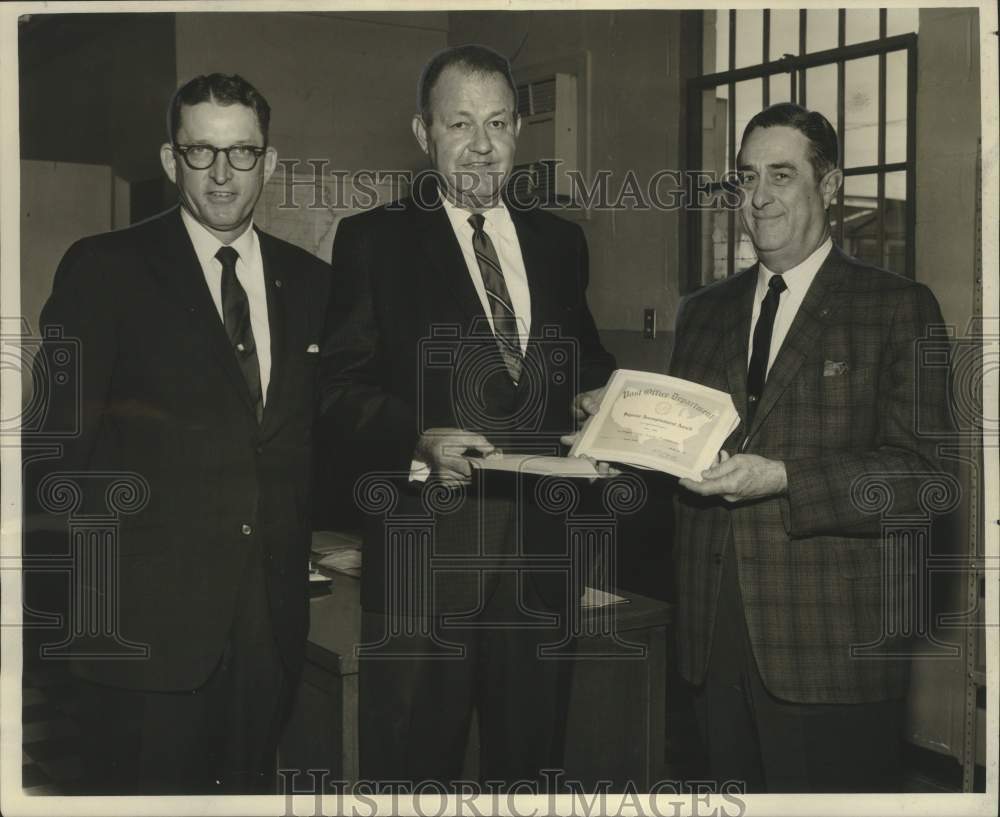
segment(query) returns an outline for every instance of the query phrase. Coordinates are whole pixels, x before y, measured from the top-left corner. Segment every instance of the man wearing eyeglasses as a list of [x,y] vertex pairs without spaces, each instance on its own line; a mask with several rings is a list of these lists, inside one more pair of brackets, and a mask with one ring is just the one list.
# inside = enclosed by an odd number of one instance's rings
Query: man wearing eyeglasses
[[[253,227],[253,210],[276,164],[276,150],[268,144],[269,105],[242,77],[214,74],[195,78],[176,91],[168,112],[169,140],[159,149],[163,168],[178,189],[180,206],[128,229],[83,239],[70,248],[60,265],[40,324],[79,341],[80,403],[54,398],[48,409],[53,428],[77,411],[80,435],[63,443],[62,455],[44,470],[73,474],[89,485],[96,473],[124,474],[139,486],[135,506],[119,514],[118,553],[98,569],[117,572],[117,585],[78,580],[78,610],[100,604],[116,611],[118,624],[100,637],[75,638],[71,643],[81,696],[84,777],[92,794],[273,793],[277,737],[303,656],[308,621],[309,471],[316,374],[330,284],[328,264]],[[77,514],[107,512],[105,495],[85,494]],[[70,618],[71,632],[93,631]],[[58,350],[50,345],[42,350],[47,362]]]

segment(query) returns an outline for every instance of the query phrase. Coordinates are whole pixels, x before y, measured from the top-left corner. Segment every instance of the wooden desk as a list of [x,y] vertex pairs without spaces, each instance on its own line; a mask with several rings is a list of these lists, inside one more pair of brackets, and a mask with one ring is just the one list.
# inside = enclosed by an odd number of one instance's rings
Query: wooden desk
[[[566,779],[581,781],[590,791],[599,779],[613,781],[613,790],[621,790],[629,780],[641,791],[666,775],[666,629],[671,619],[671,606],[636,594],[622,593],[630,603],[615,606],[612,620],[606,608],[585,611],[583,623],[593,634],[577,639],[568,718],[565,757]],[[280,761],[282,769],[320,769],[327,774],[325,791],[333,791],[332,781],[357,781],[358,693],[358,669],[353,647],[360,638],[361,615],[358,579],[335,573],[331,594],[313,598],[305,667],[296,705],[281,744]],[[300,775],[295,782],[296,790],[311,791],[312,781]],[[617,642],[600,633],[617,633]]]
[[[346,575],[334,574],[330,594],[315,596],[310,603],[310,625],[305,664],[297,698],[279,748],[279,768],[300,770],[317,769],[316,778],[327,772],[325,791],[333,791],[335,781],[354,781],[358,779],[358,664],[353,648],[361,637],[360,580]],[[310,791],[313,784],[308,779],[298,779],[294,789]]]

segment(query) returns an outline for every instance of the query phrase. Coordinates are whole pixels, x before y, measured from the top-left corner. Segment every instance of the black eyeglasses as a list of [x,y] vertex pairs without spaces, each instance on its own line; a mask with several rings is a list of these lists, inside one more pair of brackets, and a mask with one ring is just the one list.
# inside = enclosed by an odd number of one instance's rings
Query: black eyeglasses
[[242,171],[248,171],[253,169],[262,155],[266,152],[266,148],[249,145],[235,145],[225,148],[221,148],[206,144],[188,145],[181,145],[177,144],[172,147],[176,152],[180,153],[188,167],[195,170],[202,170],[210,168],[215,162],[218,153],[223,153],[232,168]]

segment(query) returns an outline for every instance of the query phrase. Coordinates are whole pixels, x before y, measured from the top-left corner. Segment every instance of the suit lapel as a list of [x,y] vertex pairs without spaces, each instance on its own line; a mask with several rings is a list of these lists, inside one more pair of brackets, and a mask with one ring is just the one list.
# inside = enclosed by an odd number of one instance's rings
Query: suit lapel
[[286,283],[283,278],[282,266],[279,255],[280,247],[269,235],[257,230],[262,259],[266,291],[271,363],[269,384],[264,407],[263,425],[267,424],[277,413],[286,390],[282,388],[286,367],[286,350],[288,345],[286,335]]
[[757,431],[783,393],[790,384],[806,359],[817,347],[830,315],[831,285],[835,283],[841,267],[841,255],[835,247],[827,257],[810,286],[777,355],[765,382],[764,388],[749,436]]
[[409,204],[413,209],[413,224],[424,256],[429,262],[424,288],[436,299],[454,304],[464,321],[470,317],[486,321],[486,316],[483,307],[472,281],[459,243],[446,213],[440,204],[429,210],[422,209],[412,200]]
[[747,378],[750,324],[758,274],[758,264],[739,274],[733,283],[734,289],[723,317],[723,325],[725,364],[728,387],[736,408],[744,425],[746,421],[747,401]]
[[177,207],[162,217],[163,240],[149,247],[150,270],[169,297],[182,308],[190,330],[204,335],[210,355],[223,370],[233,386],[238,390],[249,410],[253,412],[253,403],[216,306],[212,298],[200,264]]
[[537,226],[536,220],[532,218],[532,211],[524,212],[508,205],[508,211],[515,227],[527,280],[530,300],[530,326],[529,349],[539,337],[546,319],[551,319],[552,311],[549,307],[552,297],[551,286],[556,276],[544,273],[552,270],[552,262],[548,255],[549,247]]

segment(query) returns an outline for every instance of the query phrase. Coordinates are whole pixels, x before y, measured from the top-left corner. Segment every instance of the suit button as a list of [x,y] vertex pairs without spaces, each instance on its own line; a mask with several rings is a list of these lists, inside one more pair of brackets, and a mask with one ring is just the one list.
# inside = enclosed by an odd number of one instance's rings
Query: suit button
[[714,564],[719,565],[723,564],[723,554],[719,553],[713,553],[712,557]]
[[258,455],[262,455],[264,453],[264,449],[263,446],[257,446],[255,450]]
[[251,525],[244,523],[241,527],[241,533],[246,536],[253,534],[253,529]]

